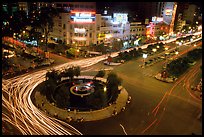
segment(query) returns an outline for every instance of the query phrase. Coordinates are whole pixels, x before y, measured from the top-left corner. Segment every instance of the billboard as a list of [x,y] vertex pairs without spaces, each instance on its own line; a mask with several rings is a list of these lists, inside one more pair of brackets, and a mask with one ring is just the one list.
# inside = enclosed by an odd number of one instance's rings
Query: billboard
[[152,22],[159,22],[163,21],[163,17],[158,17],[154,16],[153,18],[152,16]]
[[116,23],[127,23],[128,19],[128,14],[126,13],[113,13],[113,21]]
[[71,14],[71,22],[74,23],[94,23],[95,19],[95,12],[84,12],[76,11],[72,11]]
[[84,28],[74,28],[74,33],[85,33],[86,31],[86,29]]
[[172,14],[172,9],[166,9],[165,12],[166,17],[167,16],[171,16]]

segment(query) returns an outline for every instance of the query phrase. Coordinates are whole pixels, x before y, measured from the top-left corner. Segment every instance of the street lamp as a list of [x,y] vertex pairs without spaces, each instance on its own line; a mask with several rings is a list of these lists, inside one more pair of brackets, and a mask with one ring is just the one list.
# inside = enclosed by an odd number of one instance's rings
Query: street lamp
[[144,66],[145,68],[145,59],[147,58],[147,54],[143,54],[143,58]]
[[166,68],[168,62],[168,58],[169,52],[166,52],[165,55],[166,60],[165,67]]
[[157,48],[160,48],[158,45]]

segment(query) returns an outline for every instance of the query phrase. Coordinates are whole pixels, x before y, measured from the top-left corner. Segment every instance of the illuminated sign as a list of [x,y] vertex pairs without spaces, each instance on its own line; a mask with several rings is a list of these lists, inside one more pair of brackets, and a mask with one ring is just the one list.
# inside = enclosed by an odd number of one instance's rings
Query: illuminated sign
[[167,9],[166,8],[165,13],[167,16],[171,16],[172,14],[172,9]]
[[77,23],[94,23],[95,19],[95,12],[82,12],[72,11],[71,14],[71,18],[72,22]]
[[113,16],[113,21],[117,23],[126,23],[128,20],[128,14],[126,13],[114,13]]
[[74,28],[74,33],[85,33],[86,32],[85,28]]
[[86,41],[87,40],[86,37],[73,37],[74,40],[81,41]]
[[152,16],[152,22],[159,22],[163,21],[163,18],[162,17],[158,17],[154,16],[153,18]]
[[110,38],[112,37],[112,34],[105,34],[105,38],[109,39]]
[[91,19],[87,19],[81,18],[83,19],[79,18],[74,18],[74,22],[85,23],[92,23],[94,21]]

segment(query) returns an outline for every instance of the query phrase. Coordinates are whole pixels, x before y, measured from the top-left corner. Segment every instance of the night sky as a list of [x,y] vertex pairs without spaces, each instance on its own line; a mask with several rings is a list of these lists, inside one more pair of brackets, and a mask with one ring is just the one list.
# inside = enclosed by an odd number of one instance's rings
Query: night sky
[[[106,6],[110,7],[110,10],[116,12],[125,12],[129,13],[129,16],[134,16],[135,19],[136,17],[136,20],[141,20],[141,21],[147,18],[151,19],[152,16],[155,16],[153,11],[156,6],[156,2],[143,2],[139,1],[141,2],[96,2],[97,9],[97,13],[103,13],[104,7]],[[202,6],[202,3],[200,2],[189,2],[190,4],[194,4],[198,6]],[[180,4],[180,2],[177,3]],[[181,3],[182,5],[182,2]]]

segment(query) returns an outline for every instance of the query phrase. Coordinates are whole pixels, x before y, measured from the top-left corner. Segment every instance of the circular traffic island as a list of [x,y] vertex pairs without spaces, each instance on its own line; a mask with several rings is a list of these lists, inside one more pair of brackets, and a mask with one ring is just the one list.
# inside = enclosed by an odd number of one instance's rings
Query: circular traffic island
[[56,104],[56,106],[60,107],[60,108],[73,110],[76,109],[79,111],[84,111],[95,110],[103,108],[107,106],[108,106],[108,100],[106,90],[103,90],[107,88],[106,87],[105,83],[101,81],[93,79],[87,79],[75,78],[71,83],[70,80],[65,80],[60,83],[56,88],[54,91],[53,96],[53,100]]
[[[80,122],[85,121],[93,121],[102,119],[107,118],[119,113],[122,109],[123,111],[128,101],[128,94],[126,90],[122,86],[118,86],[118,91],[114,90],[111,95],[109,89],[107,85],[107,80],[103,78],[95,78],[91,76],[79,76],[71,80],[67,79],[62,80],[57,83],[48,80],[43,82],[37,86],[37,90],[34,89],[34,103],[37,107],[45,112],[49,115],[67,122],[76,121]],[[112,94],[119,94],[113,98]]]

